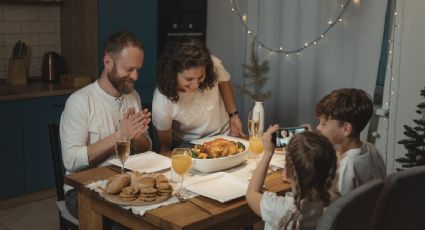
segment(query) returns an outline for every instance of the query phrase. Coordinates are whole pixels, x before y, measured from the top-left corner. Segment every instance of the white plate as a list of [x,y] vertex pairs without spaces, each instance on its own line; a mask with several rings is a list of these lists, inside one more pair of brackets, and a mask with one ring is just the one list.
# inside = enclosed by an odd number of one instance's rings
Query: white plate
[[272,158],[270,162],[270,166],[272,166],[278,168],[284,168],[285,166],[285,158],[286,160],[285,156],[287,155],[275,153]]
[[[147,151],[149,152],[140,153],[135,155],[131,155],[127,160],[125,164],[125,168],[135,171],[143,172],[146,173],[150,173],[160,171],[171,167],[171,159],[162,155],[156,153],[151,151]],[[121,162],[117,159],[112,159],[114,160],[109,160],[108,162],[114,165],[121,167]]]
[[192,168],[200,172],[204,172],[209,173],[227,169],[234,167],[243,163],[246,159],[246,155],[248,147],[248,141],[246,140],[234,137],[222,135],[217,135],[219,136],[215,136],[194,140],[190,143],[195,144],[202,144],[202,143],[214,140],[218,138],[222,138],[231,141],[240,142],[245,145],[245,151],[241,152],[241,153],[230,156],[217,158],[213,159],[200,159],[192,158]]
[[201,178],[200,179],[185,186],[185,189],[189,190],[200,195],[214,199],[219,201],[223,203],[240,197],[245,196],[248,185],[247,183],[238,177],[229,174],[224,172],[220,172],[214,173]]

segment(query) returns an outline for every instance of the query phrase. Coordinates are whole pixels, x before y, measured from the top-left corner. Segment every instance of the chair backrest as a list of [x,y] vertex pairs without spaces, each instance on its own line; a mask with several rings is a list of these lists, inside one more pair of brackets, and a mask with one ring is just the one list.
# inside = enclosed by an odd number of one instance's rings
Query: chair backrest
[[425,229],[425,166],[420,166],[393,173],[387,177],[382,194],[378,201],[373,217],[371,225],[369,229],[383,229],[387,230],[398,229],[421,230]]
[[[152,141],[152,150],[157,152],[159,150],[159,146],[156,132],[156,128],[154,126],[152,122],[150,122],[149,125],[149,135]],[[148,109],[151,113],[152,111],[152,103],[143,103],[142,105],[142,109]]]
[[60,200],[64,200],[64,191],[63,187],[64,183],[64,177],[65,171],[63,166],[61,148],[59,132],[59,125],[55,123],[49,123],[48,125],[50,141],[50,145],[53,163],[54,168],[57,200],[60,201]]
[[368,229],[371,219],[372,214],[376,204],[376,202],[383,188],[384,183],[382,179],[377,179],[362,185],[342,196],[329,205],[326,209],[317,226],[316,230],[335,230]]

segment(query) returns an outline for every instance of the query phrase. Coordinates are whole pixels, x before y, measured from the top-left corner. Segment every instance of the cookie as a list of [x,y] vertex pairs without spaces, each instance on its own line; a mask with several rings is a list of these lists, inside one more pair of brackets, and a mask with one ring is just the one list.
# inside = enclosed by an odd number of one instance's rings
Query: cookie
[[171,195],[171,192],[158,192],[158,195],[162,197],[167,197]]
[[141,194],[153,194],[157,192],[158,191],[157,189],[152,187],[147,187],[149,188],[141,188],[140,191]]
[[156,197],[147,197],[139,196],[138,200],[140,200],[146,202],[151,202],[156,200]]
[[161,183],[168,183],[168,179],[162,174],[161,174],[155,177],[155,184],[157,185]]
[[168,190],[172,189],[172,186],[167,182],[164,182],[156,184],[156,188],[159,190]]
[[121,192],[122,193],[131,194],[135,195],[140,193],[138,192],[141,191],[137,188],[131,187],[133,186],[130,186],[123,188]]

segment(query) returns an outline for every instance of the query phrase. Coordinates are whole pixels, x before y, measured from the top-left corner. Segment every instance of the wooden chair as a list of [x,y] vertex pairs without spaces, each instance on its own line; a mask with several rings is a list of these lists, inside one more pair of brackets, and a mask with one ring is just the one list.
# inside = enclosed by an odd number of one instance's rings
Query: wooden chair
[[425,220],[424,216],[425,210],[425,166],[420,166],[393,173],[387,177],[382,193],[379,199],[373,216],[371,225],[369,229],[378,230],[382,229],[389,230],[398,229],[421,230],[425,229]]
[[74,218],[70,213],[66,207],[65,202],[65,198],[63,186],[65,181],[63,180],[65,172],[63,165],[62,158],[60,139],[59,132],[59,128],[58,124],[54,123],[49,123],[48,126],[50,140],[50,144],[53,163],[56,188],[57,204],[59,210],[60,226],[60,230],[69,229],[78,229],[78,219]]
[[317,226],[316,230],[349,230],[368,229],[371,219],[372,214],[378,198],[381,193],[384,183],[381,179],[377,179],[364,184],[342,196],[329,205],[320,220]]
[[[149,124],[149,135],[152,141],[152,151],[158,152],[159,148],[158,140],[156,130],[152,122],[152,120]],[[142,105],[142,109],[148,109],[151,113],[152,111],[152,103],[143,103]]]

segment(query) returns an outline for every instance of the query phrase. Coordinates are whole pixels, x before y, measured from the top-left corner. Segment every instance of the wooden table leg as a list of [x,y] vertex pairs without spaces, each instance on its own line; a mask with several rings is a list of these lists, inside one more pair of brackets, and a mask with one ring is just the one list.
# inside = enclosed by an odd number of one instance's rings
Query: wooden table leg
[[79,214],[79,229],[82,230],[88,229],[89,230],[102,230],[103,228],[103,217],[93,209],[92,210],[92,205],[90,197],[82,192],[78,192],[78,202],[79,208],[78,206]]

